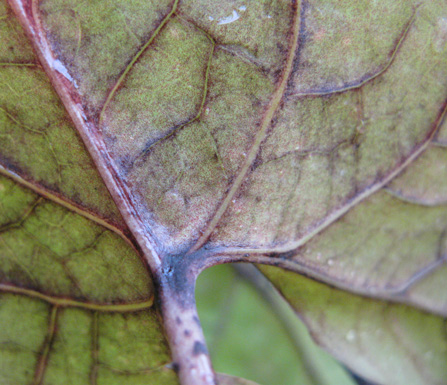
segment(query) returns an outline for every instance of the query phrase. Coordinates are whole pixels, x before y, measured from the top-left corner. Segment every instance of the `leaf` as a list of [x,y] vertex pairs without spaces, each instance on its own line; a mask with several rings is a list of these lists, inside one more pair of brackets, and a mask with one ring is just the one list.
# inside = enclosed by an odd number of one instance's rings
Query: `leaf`
[[[444,1],[369,2],[297,1],[220,2],[218,6],[205,0],[79,2],[72,0],[9,0],[12,8],[1,2],[0,114],[1,226],[2,289],[8,305],[18,310],[16,301],[31,302],[46,320],[32,319],[40,333],[21,354],[28,354],[28,368],[22,372],[37,384],[51,379],[52,348],[65,349],[56,332],[77,322],[94,331],[83,344],[66,349],[83,351],[90,345],[90,361],[79,372],[110,384],[108,364],[116,377],[134,374],[136,384],[146,376],[174,376],[167,364],[168,352],[157,315],[159,311],[175,365],[183,384],[210,384],[215,380],[194,305],[194,282],[201,270],[215,264],[240,261],[279,266],[289,272],[262,268],[306,321],[317,340],[358,373],[381,383],[441,384],[445,375],[447,348],[445,318],[447,313],[445,289],[447,248],[446,173],[447,6]],[[152,363],[153,353],[116,356],[113,364],[101,354],[101,330],[116,336],[108,339],[138,344],[137,335],[148,333],[151,349],[163,349]],[[383,331],[383,338],[371,338],[372,327]],[[160,309],[152,307],[153,283]],[[16,353],[7,353],[13,363],[21,359]],[[417,331],[425,324],[432,325],[422,334]],[[128,362],[139,362],[129,373]]]
[[446,324],[444,319],[407,306],[358,297],[343,291],[332,288],[289,272],[282,271],[270,266],[261,269],[276,284],[298,312],[302,315],[312,334],[319,344],[338,356],[343,361],[349,363],[350,367],[376,383],[391,384],[424,384],[441,384],[445,382],[446,368]]
[[1,382],[7,384],[40,384],[53,383],[68,375],[72,383],[85,384],[99,377],[110,383],[122,383],[123,377],[134,383],[165,383],[176,378],[173,372],[162,367],[171,361],[159,320],[153,307],[153,289],[144,265],[129,245],[113,232],[22,187],[10,179],[0,176],[0,200],[2,207],[0,218],[0,251],[2,271],[1,275],[0,320],[2,327],[0,332],[2,369],[0,373]]
[[[207,270],[199,277],[196,290],[197,305],[215,370],[222,372],[230,372],[235,375],[250,379],[265,385],[288,384],[313,385],[351,385],[357,384],[348,373],[327,354],[314,344],[305,326],[296,316],[294,312],[262,274],[253,266],[244,264],[218,266]],[[268,360],[263,359],[267,354]]]

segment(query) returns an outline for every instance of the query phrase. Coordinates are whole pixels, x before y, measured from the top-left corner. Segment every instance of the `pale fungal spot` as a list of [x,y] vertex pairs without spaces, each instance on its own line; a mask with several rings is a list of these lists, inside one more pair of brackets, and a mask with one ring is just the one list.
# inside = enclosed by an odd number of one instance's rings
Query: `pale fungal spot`
[[211,16],[208,16],[208,18],[211,22],[212,21],[215,19]]
[[323,39],[324,38],[326,34],[326,30],[324,29],[319,29],[314,35],[314,39],[318,41]]
[[165,193],[163,201],[164,201],[165,205],[175,209],[179,211],[183,211],[185,208],[185,202],[183,196],[172,190]]
[[272,18],[272,15],[268,14],[270,15],[267,15],[267,18],[270,19]]
[[347,46],[351,44],[351,39],[347,37],[342,40],[343,45]]
[[67,69],[62,63],[60,60],[56,59],[51,62],[53,68],[71,82],[72,82],[76,89],[77,88],[78,88],[77,84],[69,73]]
[[329,260],[328,258],[327,263],[329,266],[333,266],[334,264],[334,260],[330,259]]
[[205,114],[208,115],[210,111],[210,109],[208,108],[205,109]]
[[437,24],[436,29],[435,36],[433,40],[433,47],[434,51],[440,53],[444,51],[447,47],[447,17],[442,17],[444,18],[439,18]]
[[233,10],[232,15],[225,17],[219,19],[217,24],[219,25],[223,25],[232,23],[239,19],[240,17],[239,13],[235,10]]
[[176,39],[179,39],[180,38],[180,34],[178,29],[175,27],[173,28],[172,28],[170,32],[172,37]]
[[83,106],[82,105],[78,103],[77,105],[76,103],[77,109],[77,110],[84,121],[87,121],[87,117],[85,113],[84,112]]
[[365,131],[365,120],[361,119],[360,122],[360,126],[358,126],[356,127],[356,131],[361,134]]
[[349,330],[347,334],[346,335],[346,340],[349,342],[353,342],[356,338],[356,332],[353,330]]

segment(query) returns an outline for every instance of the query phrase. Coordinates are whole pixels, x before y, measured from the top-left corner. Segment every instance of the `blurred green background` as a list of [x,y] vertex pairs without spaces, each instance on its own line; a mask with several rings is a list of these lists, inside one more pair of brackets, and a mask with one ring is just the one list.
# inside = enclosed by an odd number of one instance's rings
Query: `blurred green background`
[[256,382],[262,385],[353,385],[357,384],[343,367],[313,342],[304,325],[272,286],[254,266],[245,264],[221,265],[208,269],[201,274],[197,283],[196,294],[198,310],[212,359],[216,371],[242,377]]

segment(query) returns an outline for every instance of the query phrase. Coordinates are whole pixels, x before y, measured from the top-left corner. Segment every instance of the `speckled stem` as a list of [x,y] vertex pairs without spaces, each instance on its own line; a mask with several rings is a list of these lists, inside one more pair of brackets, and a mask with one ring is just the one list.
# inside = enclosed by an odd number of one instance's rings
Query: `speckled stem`
[[161,280],[158,280],[158,293],[165,329],[170,346],[173,360],[173,367],[177,371],[182,385],[216,385],[217,381],[214,373],[200,322],[198,316],[194,296],[195,276],[194,283],[190,284],[190,279],[186,285],[181,285],[182,290],[172,282],[184,279],[184,277],[172,277],[166,274],[160,274]]

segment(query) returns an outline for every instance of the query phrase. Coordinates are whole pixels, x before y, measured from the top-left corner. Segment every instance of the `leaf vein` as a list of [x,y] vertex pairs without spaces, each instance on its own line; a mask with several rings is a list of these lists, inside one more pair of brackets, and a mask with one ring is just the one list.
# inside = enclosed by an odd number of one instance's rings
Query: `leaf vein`
[[64,207],[65,208],[90,220],[112,231],[118,235],[130,245],[135,248],[134,244],[126,233],[115,224],[105,219],[98,217],[95,213],[91,212],[66,198],[59,195],[58,193],[50,191],[37,183],[33,181],[29,181],[23,177],[12,171],[0,163],[0,175],[3,175],[13,180],[20,185],[29,189],[46,199]]
[[295,5],[295,12],[294,19],[291,31],[291,38],[289,52],[280,83],[278,87],[273,95],[262,120],[260,128],[255,137],[254,142],[249,152],[241,169],[235,179],[226,196],[217,209],[208,225],[202,232],[202,234],[188,253],[196,252],[208,239],[227,209],[246,177],[251,167],[255,160],[262,142],[266,137],[268,129],[279,106],[285,94],[290,75],[292,74],[294,60],[298,49],[301,20],[301,10],[302,2],[299,0]]
[[40,357],[36,366],[33,380],[32,385],[38,385],[42,384],[45,373],[52,344],[56,333],[57,325],[58,310],[58,306],[52,306],[50,313],[47,335],[44,342],[40,353]]
[[178,6],[179,0],[175,0],[170,11],[161,22],[155,30],[149,39],[140,49],[132,59],[124,70],[111,90],[107,96],[103,106],[99,115],[99,123],[101,123],[103,119],[103,115],[109,104],[113,98],[116,92],[123,82],[126,77],[140,57],[152,43],[169,20],[174,14]]
[[444,117],[447,113],[447,99],[445,99],[438,115],[425,139],[420,144],[416,146],[412,153],[379,181],[369,186],[356,196],[345,204],[333,212],[309,230],[307,234],[297,239],[287,243],[266,249],[262,248],[258,249],[254,248],[236,247],[230,247],[225,249],[225,253],[232,254],[257,253],[261,254],[268,253],[288,253],[300,247],[306,243],[317,234],[321,232],[331,224],[344,215],[362,201],[381,189],[410,165],[430,146],[432,141],[436,134]]
[[153,296],[146,301],[131,303],[114,303],[110,304],[104,303],[105,304],[78,301],[68,298],[54,296],[42,293],[38,291],[17,286],[5,283],[0,283],[0,292],[23,295],[32,298],[42,300],[56,307],[69,307],[102,312],[114,312],[121,313],[134,312],[151,308],[153,306],[154,300]]
[[312,97],[327,96],[346,92],[361,89],[365,85],[373,81],[383,75],[391,66],[395,60],[398,53],[408,35],[415,20],[417,12],[417,7],[416,7],[410,19],[405,26],[395,45],[389,54],[389,58],[383,67],[374,73],[359,80],[338,88],[316,90],[312,90],[296,93],[290,95],[291,98],[299,98]]

